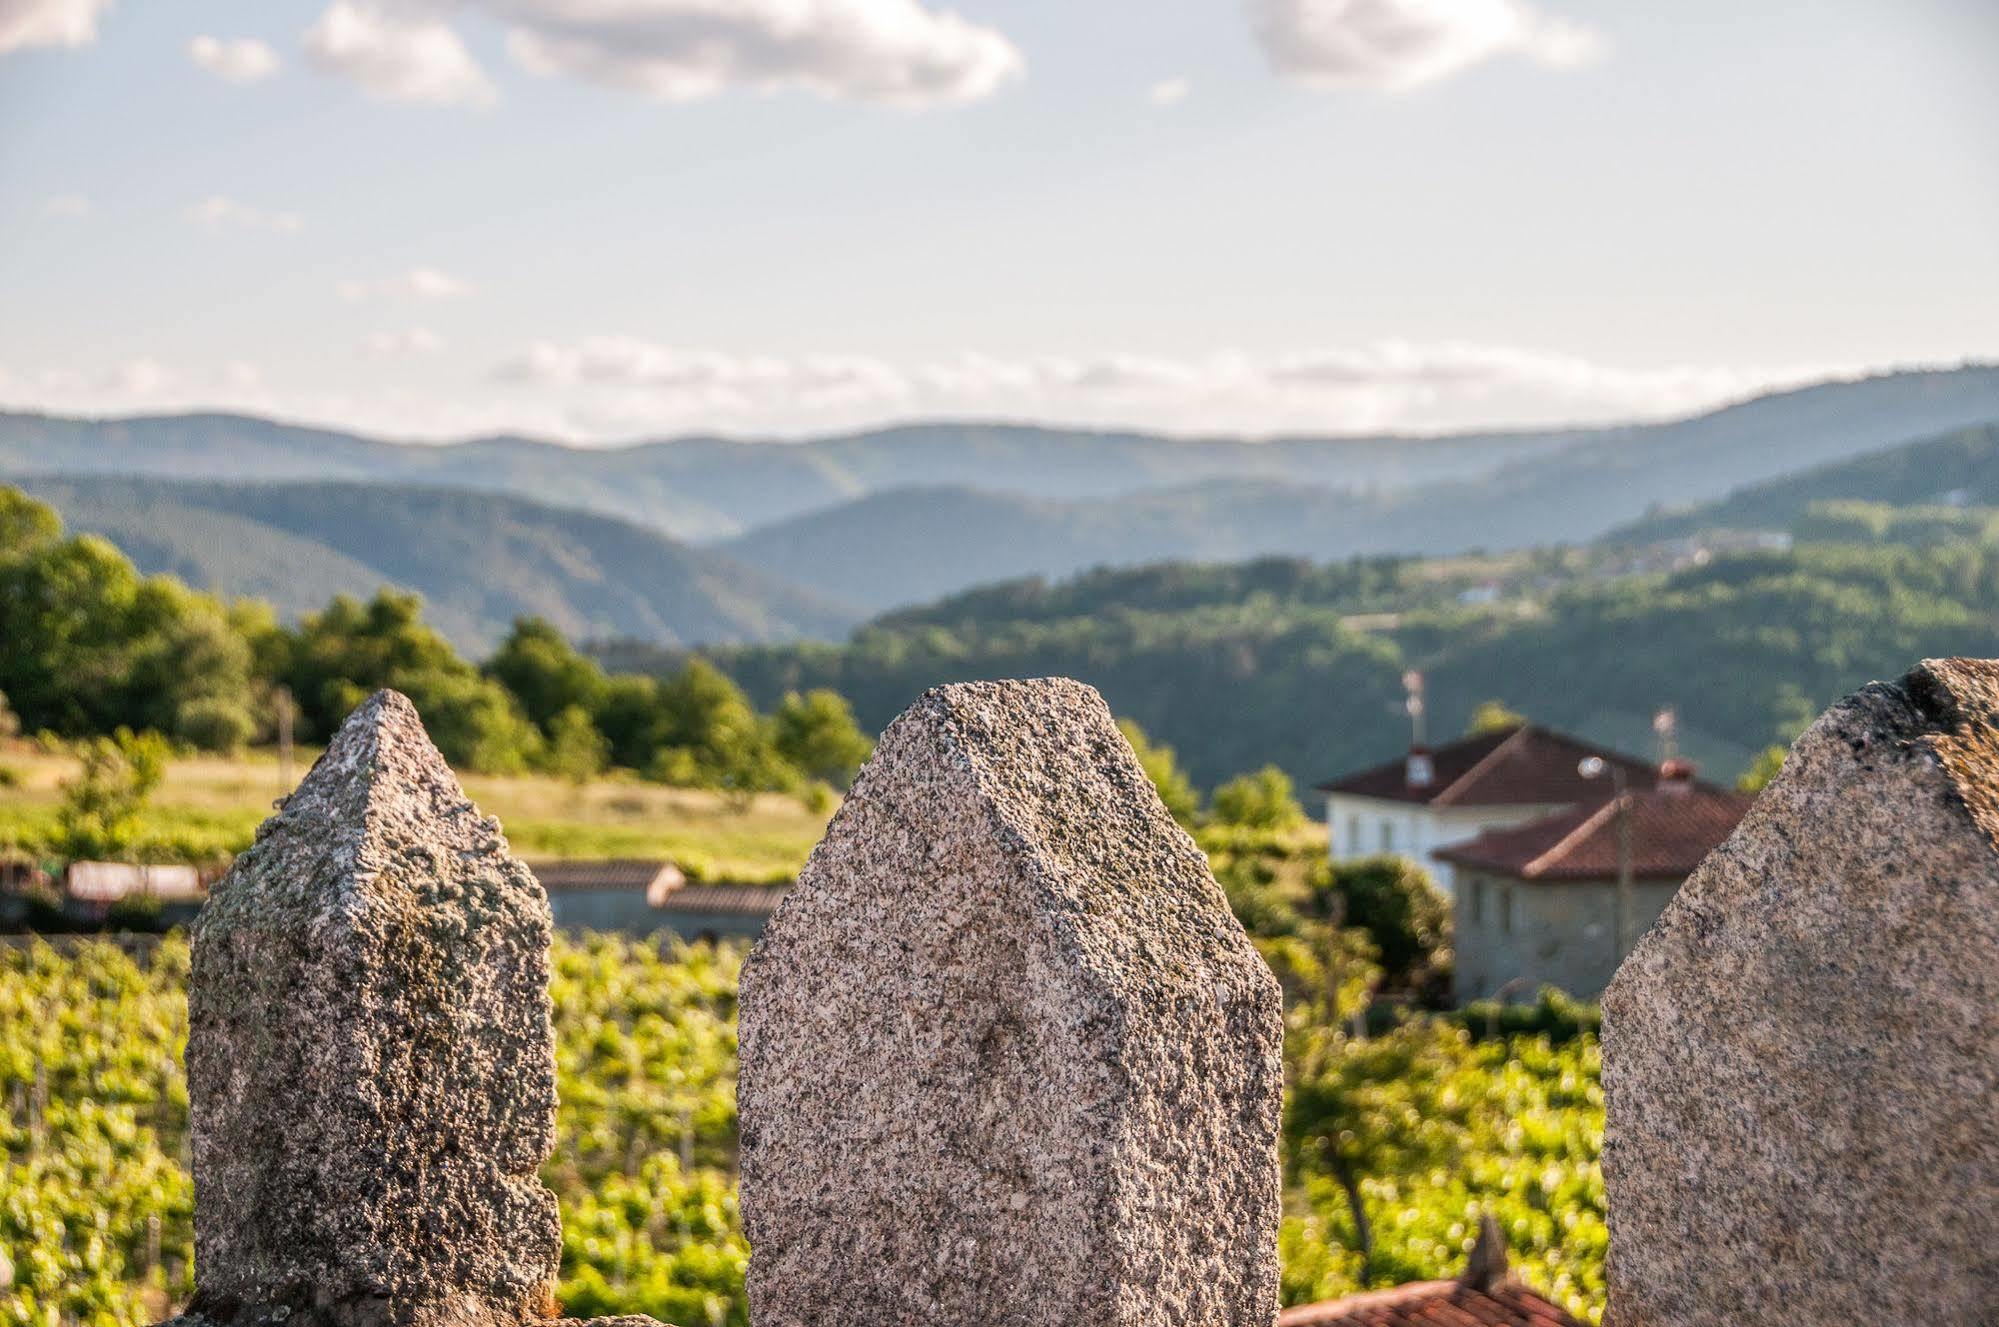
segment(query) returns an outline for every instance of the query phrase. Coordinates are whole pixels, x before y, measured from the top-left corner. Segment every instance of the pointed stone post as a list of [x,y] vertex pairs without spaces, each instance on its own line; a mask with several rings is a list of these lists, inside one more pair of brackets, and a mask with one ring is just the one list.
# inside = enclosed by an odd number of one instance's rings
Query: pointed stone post
[[1929,660],[1896,684],[1873,684],[1833,707],[1804,734],[1733,836],[1705,860],[1618,973],[1605,996],[1603,1034],[1611,1327],[1790,1327],[1794,1324],[1920,1322],[1929,1327],[1987,1327],[1999,1319],[1999,1259],[1991,1232],[1999,1210],[1999,661]]
[[214,892],[193,927],[187,1058],[194,1168],[197,1293],[187,1316],[191,1322],[338,1327],[508,1327],[552,1315],[561,1238],[556,1201],[535,1173],[553,1145],[556,1086],[548,988],[549,907],[538,883],[510,854],[499,825],[470,804],[404,696],[384,690],[362,705]]
[[1276,1313],[1282,1022],[1279,988],[1231,912],[1199,849],[1171,819],[1095,691],[1069,680],[952,685],[929,692],[892,725],[742,973],[740,1009],[743,1220],[752,1245],[748,1292],[756,1327],[880,1327],[884,1324],[948,1324],[952,1327],[1269,1327]]

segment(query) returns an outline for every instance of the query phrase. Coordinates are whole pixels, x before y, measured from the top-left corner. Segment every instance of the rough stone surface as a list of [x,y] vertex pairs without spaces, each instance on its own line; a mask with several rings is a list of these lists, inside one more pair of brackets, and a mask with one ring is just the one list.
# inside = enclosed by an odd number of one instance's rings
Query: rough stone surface
[[1999,662],[1929,661],[1896,684],[1874,684],[1835,706],[1811,727],[1733,837],[1707,859],[1622,968],[1605,997],[1604,1072],[1608,1111],[1604,1164],[1610,1229],[1610,1324],[1637,1327],[1919,1321],[1930,1327],[1990,1327],[1999,1307],[1999,981]]
[[744,969],[740,1004],[743,1221],[752,1246],[748,1293],[756,1327],[879,1327],[884,1324],[1268,1327],[1275,1315],[1280,1192],[1276,1140],[1282,1090],[1280,997],[1276,983],[1229,910],[1200,850],[1171,820],[1094,690],[1069,680],[952,685],[929,692],[893,724]]
[[552,1147],[556,1093],[546,961],[552,931],[546,897],[527,869],[511,857],[498,825],[471,805],[404,697],[385,690],[363,704],[215,892],[193,927],[188,1066],[196,1205],[197,1319],[370,1325],[511,1323],[551,1315],[561,1236],[556,1201],[535,1174]]

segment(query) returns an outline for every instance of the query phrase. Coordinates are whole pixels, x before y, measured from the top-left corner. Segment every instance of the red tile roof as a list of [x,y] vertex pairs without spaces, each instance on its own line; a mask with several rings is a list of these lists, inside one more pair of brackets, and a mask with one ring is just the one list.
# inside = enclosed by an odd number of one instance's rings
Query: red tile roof
[[1580,1320],[1513,1280],[1483,1288],[1458,1280],[1419,1282],[1288,1309],[1279,1314],[1276,1327],[1584,1327]]
[[790,890],[787,885],[691,884],[681,887],[666,897],[658,906],[668,912],[768,917]]
[[1478,1235],[1463,1272],[1456,1279],[1417,1282],[1284,1310],[1278,1316],[1277,1327],[1584,1327],[1579,1321],[1511,1276],[1505,1238],[1495,1218],[1488,1212],[1480,1217]]
[[1472,736],[1435,749],[1430,754],[1435,776],[1427,786],[1411,786],[1407,780],[1406,757],[1317,786],[1317,791],[1442,806],[1553,805],[1602,802],[1609,794],[1605,781],[1585,780],[1576,769],[1582,758],[1593,756],[1623,767],[1632,787],[1651,787],[1657,772],[1651,764],[1536,725],[1523,725]]
[[638,892],[657,892],[662,898],[680,883],[680,873],[672,863],[659,860],[610,859],[606,860],[563,859],[532,861],[527,865],[545,890],[551,893],[572,890],[628,890]]
[[[1605,880],[1617,876],[1620,802],[1606,801],[1597,805],[1572,809],[1521,826],[1488,831],[1468,841],[1438,849],[1433,856],[1461,866],[1498,872],[1526,880]],[[1754,799],[1690,781],[1627,793],[1622,805],[1629,806],[1634,878],[1679,881],[1691,873],[1707,855],[1731,834]]]

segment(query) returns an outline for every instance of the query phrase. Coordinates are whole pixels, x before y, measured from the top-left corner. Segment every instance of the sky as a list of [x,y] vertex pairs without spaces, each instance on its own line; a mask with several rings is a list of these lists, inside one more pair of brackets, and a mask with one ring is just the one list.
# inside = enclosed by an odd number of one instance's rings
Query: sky
[[1244,435],[1451,430],[1669,416],[1828,375],[1999,358],[1999,4],[1981,0],[711,0],[0,0],[0,407],[98,415],[221,407],[420,440],[507,430],[591,443],[699,432],[786,439],[922,417],[1001,419]]

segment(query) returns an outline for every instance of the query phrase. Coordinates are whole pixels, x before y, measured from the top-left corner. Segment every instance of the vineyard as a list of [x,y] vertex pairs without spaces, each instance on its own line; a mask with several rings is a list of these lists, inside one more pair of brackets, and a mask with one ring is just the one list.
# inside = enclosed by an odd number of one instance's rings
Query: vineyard
[[[1287,1140],[1288,1213],[1281,1241],[1286,1303],[1456,1271],[1472,1236],[1472,1212],[1497,1213],[1526,1275],[1547,1294],[1593,1316],[1602,1305],[1603,1195],[1596,1164],[1603,1123],[1595,1039],[1516,1036],[1481,1041],[1443,1019],[1415,1018],[1381,1035],[1356,1040],[1313,1017],[1305,1001],[1294,1006]],[[10,1327],[133,1327],[163,1318],[192,1291],[192,1187],[187,1168],[187,1096],[181,1072],[188,948],[178,935],[132,952],[106,942],[0,948],[0,1140],[8,1161],[0,1178],[0,1323]],[[745,1327],[742,1285],[747,1256],[735,1204],[735,979],[742,951],[590,937],[557,940],[552,980],[561,1098],[556,1152],[543,1171],[564,1212],[561,1298],[572,1315],[646,1313],[683,1327]]]

